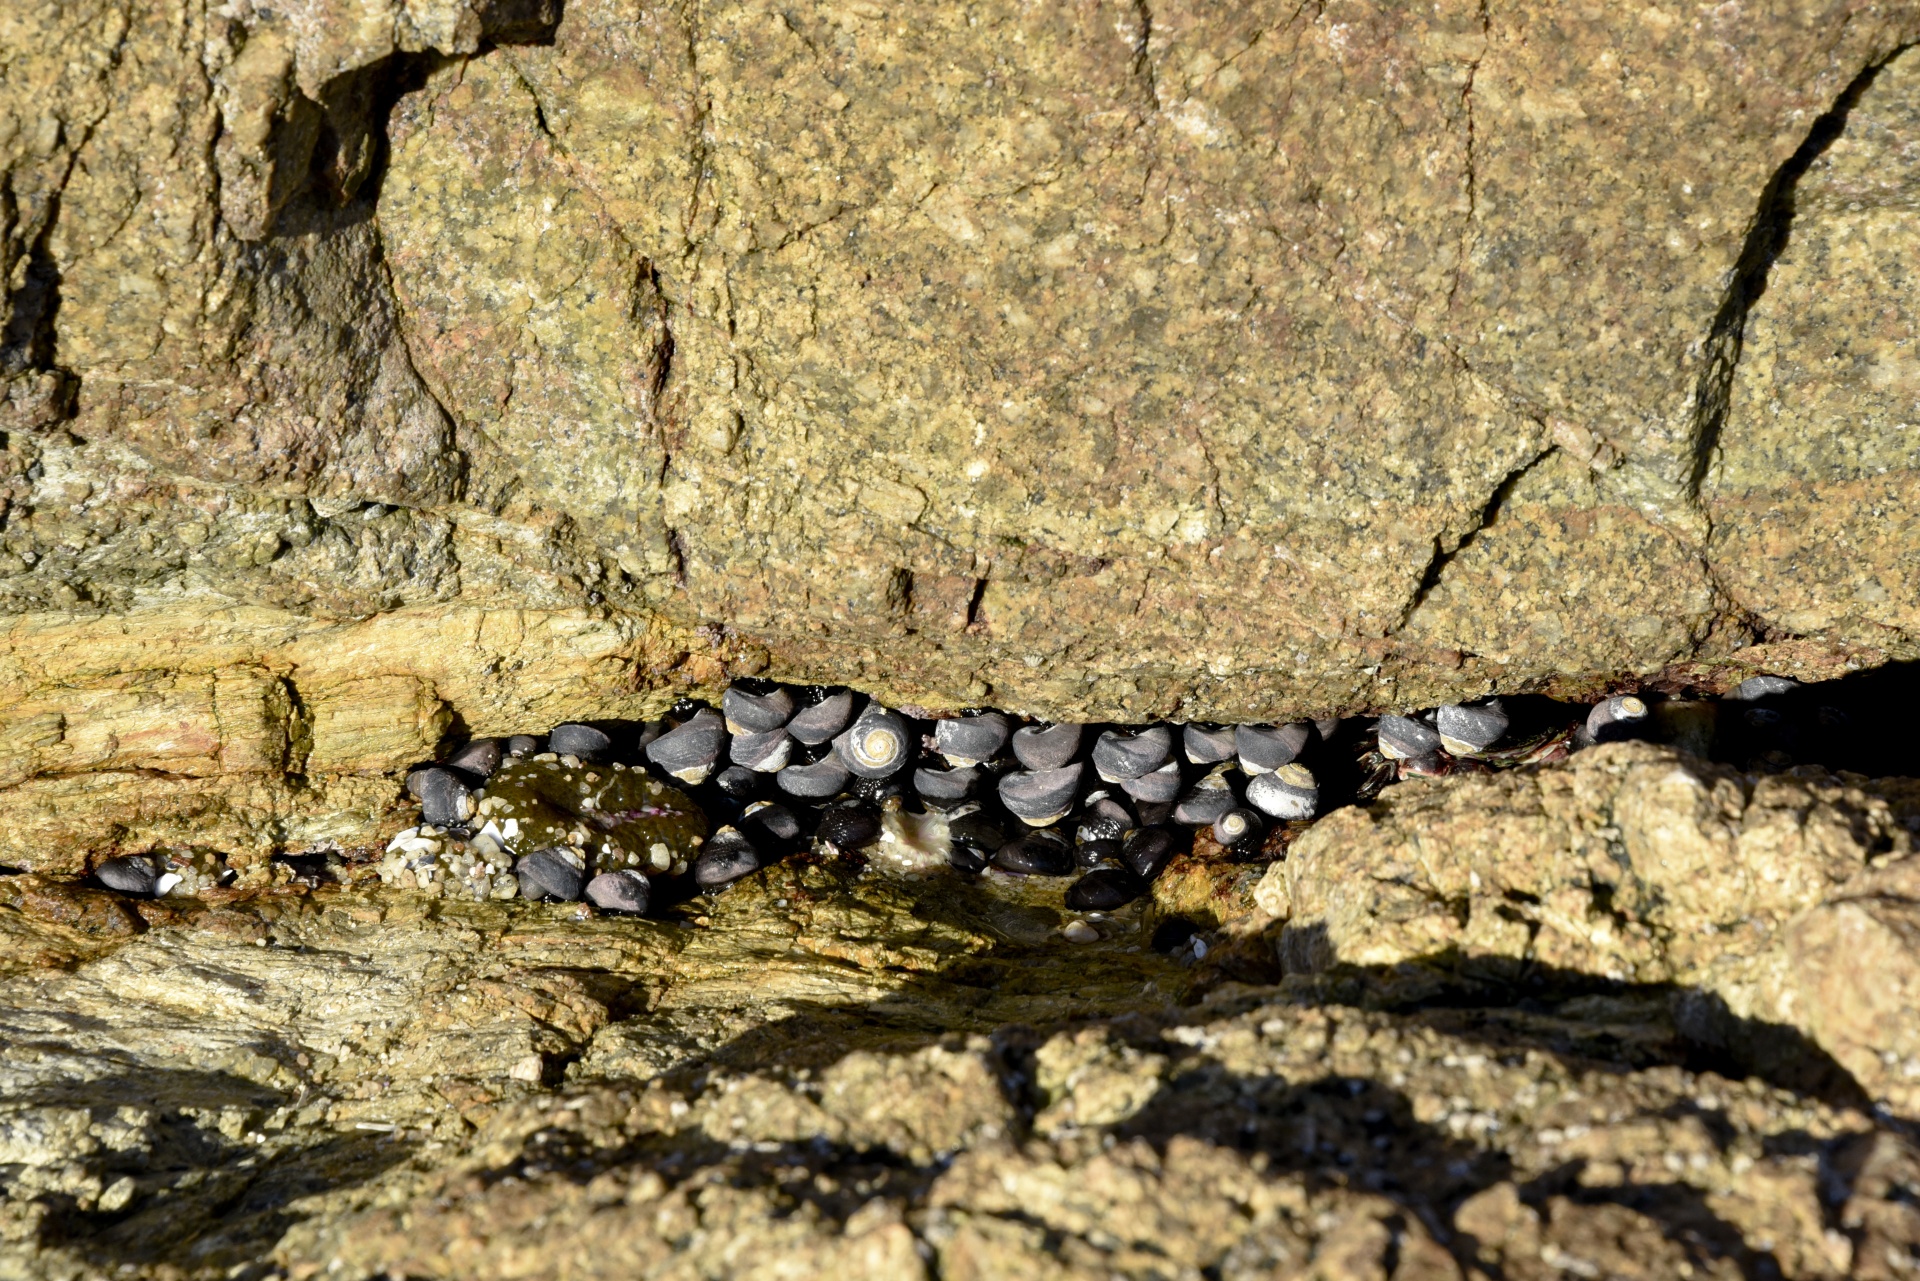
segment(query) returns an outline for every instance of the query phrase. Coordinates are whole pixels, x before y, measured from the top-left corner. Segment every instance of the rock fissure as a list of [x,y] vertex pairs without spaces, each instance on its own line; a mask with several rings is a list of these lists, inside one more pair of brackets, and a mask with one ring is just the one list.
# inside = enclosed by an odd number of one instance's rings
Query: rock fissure
[[1696,507],[1713,466],[1726,421],[1750,312],[1766,291],[1771,270],[1788,245],[1793,228],[1797,187],[1818,159],[1843,135],[1851,111],[1889,63],[1911,46],[1902,45],[1860,71],[1815,120],[1795,153],[1770,175],[1762,189],[1723,296],[1702,346],[1704,362],[1693,400],[1686,496]]

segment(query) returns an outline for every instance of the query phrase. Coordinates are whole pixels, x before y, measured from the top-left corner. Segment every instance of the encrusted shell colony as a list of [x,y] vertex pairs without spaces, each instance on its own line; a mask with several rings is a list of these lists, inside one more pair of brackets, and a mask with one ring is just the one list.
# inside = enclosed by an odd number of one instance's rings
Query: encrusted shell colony
[[[659,882],[676,882],[679,894],[712,892],[796,852],[855,857],[896,873],[1076,877],[1065,904],[1076,911],[1109,911],[1147,893],[1155,877],[1202,835],[1240,860],[1276,856],[1302,827],[1333,806],[1369,801],[1381,788],[1406,777],[1527,766],[1596,743],[1644,735],[1679,736],[1714,720],[1712,703],[1622,693],[1577,710],[1542,699],[1492,699],[1362,719],[1271,724],[1106,726],[1037,722],[983,709],[942,717],[891,709],[848,689],[786,687],[755,680],[728,688],[718,709],[691,702],[648,724],[568,722],[537,736],[472,739],[407,777],[422,821],[393,838],[377,868],[388,884],[476,898],[583,899],[602,911],[639,914],[676,899]],[[1754,677],[1729,694],[1720,724],[1763,767],[1784,760],[1805,688],[1779,677]],[[95,870],[99,883],[132,896],[202,891],[229,874],[210,856],[156,852],[110,859]],[[1818,724],[1846,725],[1844,712],[1821,705]]]

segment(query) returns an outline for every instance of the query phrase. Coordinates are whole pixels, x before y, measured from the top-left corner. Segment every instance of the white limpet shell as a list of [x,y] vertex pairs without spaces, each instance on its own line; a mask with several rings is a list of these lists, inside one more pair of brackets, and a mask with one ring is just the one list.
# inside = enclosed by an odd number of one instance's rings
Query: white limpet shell
[[1066,940],[1079,944],[1095,942],[1101,937],[1098,930],[1084,920],[1075,920],[1063,927],[1061,933]]
[[169,872],[156,879],[154,886],[154,895],[159,896],[164,896],[181,883],[183,879],[179,874]]

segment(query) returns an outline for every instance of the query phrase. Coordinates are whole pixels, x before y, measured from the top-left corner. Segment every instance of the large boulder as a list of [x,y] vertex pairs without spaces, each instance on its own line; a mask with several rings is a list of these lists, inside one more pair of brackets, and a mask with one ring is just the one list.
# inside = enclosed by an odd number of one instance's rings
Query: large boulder
[[1295,975],[1348,974],[1389,1002],[1418,1001],[1464,989],[1613,992],[1657,989],[1671,994],[1676,1017],[1691,1036],[1748,1061],[1777,1067],[1805,1041],[1800,1069],[1816,1076],[1829,1059],[1871,1096],[1906,1114],[1920,1110],[1920,1039],[1905,1011],[1920,990],[1920,924],[1914,910],[1920,879],[1920,783],[1828,776],[1814,766],[1756,779],[1647,744],[1619,744],[1584,752],[1565,768],[1414,782],[1391,789],[1376,804],[1329,814],[1269,868],[1254,897],[1281,922],[1272,927],[1281,961]]

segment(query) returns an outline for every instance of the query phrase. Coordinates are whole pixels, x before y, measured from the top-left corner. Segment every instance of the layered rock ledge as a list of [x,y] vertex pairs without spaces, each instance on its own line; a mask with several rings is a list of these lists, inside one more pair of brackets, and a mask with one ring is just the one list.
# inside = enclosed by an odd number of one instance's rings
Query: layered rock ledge
[[[657,919],[597,918],[573,905],[472,902],[342,884],[135,901],[34,874],[0,879],[6,1214],[0,1269],[19,1276],[755,1276],[830,1269],[887,1276],[1549,1277],[1564,1274],[1902,1278],[1920,1264],[1920,1150],[1912,1140],[1920,1057],[1906,1016],[1920,987],[1916,785],[1818,772],[1751,778],[1648,744],[1619,744],[1541,769],[1405,782],[1370,808],[1338,811],[1267,868],[1189,855],[1160,878],[1153,901],[1096,920],[1098,942],[1064,942],[1059,891],[1036,881],[889,877],[837,859],[789,861]],[[1176,919],[1202,944],[1156,950]]]

